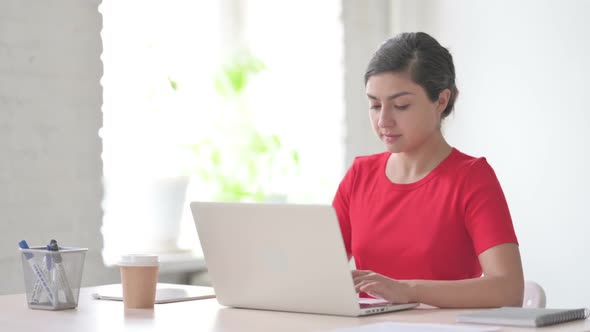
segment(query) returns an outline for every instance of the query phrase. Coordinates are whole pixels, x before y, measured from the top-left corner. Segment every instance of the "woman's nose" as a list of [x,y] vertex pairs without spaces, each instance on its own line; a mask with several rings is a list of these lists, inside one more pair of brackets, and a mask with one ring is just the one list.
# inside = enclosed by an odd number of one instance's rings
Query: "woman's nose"
[[378,123],[378,127],[383,128],[395,126],[395,120],[392,114],[386,110],[382,110],[380,114],[379,115]]

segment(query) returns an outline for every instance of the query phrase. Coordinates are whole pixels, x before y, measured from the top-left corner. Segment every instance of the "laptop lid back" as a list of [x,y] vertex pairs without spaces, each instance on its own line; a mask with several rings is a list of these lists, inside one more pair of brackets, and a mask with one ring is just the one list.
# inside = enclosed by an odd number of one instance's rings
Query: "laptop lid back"
[[224,203],[192,202],[191,207],[207,266],[219,303],[227,306],[273,310],[345,315],[358,315],[359,308],[336,215],[332,207],[327,205]]

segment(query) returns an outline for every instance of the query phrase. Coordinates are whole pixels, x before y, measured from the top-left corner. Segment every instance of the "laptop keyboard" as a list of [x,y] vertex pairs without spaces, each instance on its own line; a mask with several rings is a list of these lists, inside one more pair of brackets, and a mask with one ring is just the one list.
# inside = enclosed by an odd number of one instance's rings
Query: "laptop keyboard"
[[391,304],[391,303],[381,299],[361,298],[359,300],[359,305],[361,309],[376,307],[385,306]]

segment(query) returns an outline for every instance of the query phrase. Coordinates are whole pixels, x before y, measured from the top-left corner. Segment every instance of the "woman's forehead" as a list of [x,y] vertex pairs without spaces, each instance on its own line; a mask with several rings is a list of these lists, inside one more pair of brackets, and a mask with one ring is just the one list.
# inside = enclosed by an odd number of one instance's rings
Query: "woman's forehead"
[[367,94],[377,97],[391,96],[405,92],[412,94],[417,94],[421,87],[413,81],[408,73],[384,72],[372,76],[367,80],[366,89]]

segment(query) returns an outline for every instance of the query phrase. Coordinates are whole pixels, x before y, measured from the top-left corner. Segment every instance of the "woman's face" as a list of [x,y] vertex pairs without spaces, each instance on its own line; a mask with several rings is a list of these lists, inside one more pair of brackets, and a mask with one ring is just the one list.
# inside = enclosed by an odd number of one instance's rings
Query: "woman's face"
[[373,128],[389,152],[408,152],[420,147],[431,138],[440,132],[441,115],[447,104],[450,92],[448,89],[441,92],[437,101],[433,102],[429,99],[424,89],[412,81],[408,73],[399,73],[387,72],[371,76],[367,81],[366,90],[370,106],[369,113]]

